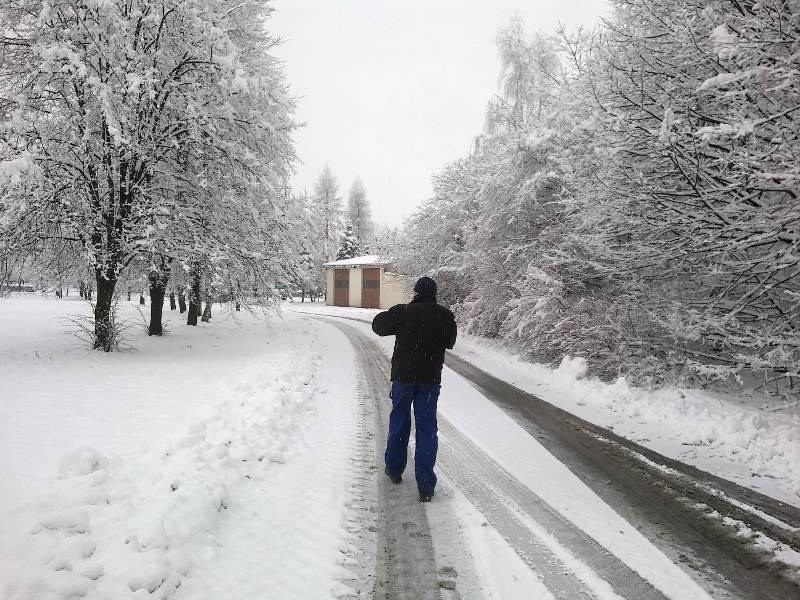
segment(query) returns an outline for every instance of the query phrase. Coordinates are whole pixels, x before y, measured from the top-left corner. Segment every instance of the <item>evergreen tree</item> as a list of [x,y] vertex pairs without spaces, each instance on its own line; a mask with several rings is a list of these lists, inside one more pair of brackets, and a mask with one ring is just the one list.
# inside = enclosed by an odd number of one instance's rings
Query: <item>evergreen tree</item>
[[373,237],[373,224],[371,218],[371,212],[369,203],[366,197],[366,188],[360,179],[356,179],[353,183],[349,191],[347,213],[348,220],[352,224],[354,232],[356,236],[366,248],[371,245]]
[[341,199],[338,195],[338,183],[327,164],[320,174],[314,187],[314,194],[312,198],[314,218],[316,222],[318,231],[317,245],[321,247],[325,259],[329,260],[334,256],[337,240],[340,234],[343,216],[342,214]]
[[360,243],[358,238],[354,233],[352,225],[348,223],[342,236],[339,250],[336,257],[337,260],[351,259],[360,255]]

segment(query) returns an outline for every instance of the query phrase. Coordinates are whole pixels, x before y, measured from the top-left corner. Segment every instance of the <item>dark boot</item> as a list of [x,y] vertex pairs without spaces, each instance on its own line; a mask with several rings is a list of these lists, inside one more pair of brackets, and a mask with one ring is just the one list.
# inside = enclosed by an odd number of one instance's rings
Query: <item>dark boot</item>
[[420,490],[419,493],[419,501],[422,502],[430,502],[432,499],[434,495],[434,491],[424,491]]
[[394,484],[400,484],[402,481],[402,476],[400,475],[394,475],[389,472],[388,467],[385,468],[385,473],[390,479]]

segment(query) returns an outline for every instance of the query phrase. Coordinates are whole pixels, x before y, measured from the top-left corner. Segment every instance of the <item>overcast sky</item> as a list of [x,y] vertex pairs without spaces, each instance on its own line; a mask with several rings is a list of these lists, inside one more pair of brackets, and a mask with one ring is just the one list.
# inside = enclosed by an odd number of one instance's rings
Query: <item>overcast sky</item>
[[431,176],[449,162],[466,154],[475,135],[480,133],[487,101],[497,90],[499,61],[493,39],[516,11],[522,15],[528,30],[554,31],[560,21],[570,26],[595,24],[608,8],[605,0],[274,0],[270,30],[285,41],[275,54],[286,62],[287,77],[298,100],[297,118],[306,125],[296,135],[299,164],[294,186],[312,192],[315,179],[326,163],[337,177],[344,207],[350,185],[357,176],[364,182],[376,221],[398,226],[424,198],[432,196]]

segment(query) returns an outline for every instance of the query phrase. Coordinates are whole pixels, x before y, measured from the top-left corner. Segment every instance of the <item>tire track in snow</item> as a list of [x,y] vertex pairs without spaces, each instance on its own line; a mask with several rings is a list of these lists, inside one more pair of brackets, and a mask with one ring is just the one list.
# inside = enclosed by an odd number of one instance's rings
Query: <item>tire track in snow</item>
[[342,526],[346,533],[340,548],[338,584],[333,591],[334,597],[343,599],[368,597],[372,594],[375,586],[377,531],[377,488],[375,478],[375,446],[372,422],[372,400],[362,369],[358,370],[356,387],[358,411],[356,419],[356,437],[347,471],[347,480],[353,483],[348,487]]
[[800,524],[800,510],[693,467],[668,458],[578,417],[491,375],[461,358],[448,353],[446,364],[505,412],[617,512],[631,523],[673,561],[685,565],[715,598],[757,598],[761,600],[783,600],[800,596],[797,570],[782,564],[725,521],[724,517],[746,524],[793,549],[800,548],[796,529]]
[[[800,552],[800,509],[658,453],[585,420],[495,377],[449,351],[445,365],[460,375],[505,412],[607,503],[612,506],[666,555],[692,572],[715,597],[725,598],[771,600],[800,597],[800,570],[777,559],[776,552],[757,543],[765,536],[770,545],[786,549],[789,553]],[[369,324],[369,320],[345,316],[334,317]]]
[[[439,419],[441,451],[439,464],[445,474],[486,517],[488,522],[500,532],[528,566],[542,577],[545,584],[558,599],[571,600],[583,598],[618,599],[621,594],[632,600],[664,600],[664,596],[598,543],[562,517],[531,491],[513,478],[440,415]],[[387,583],[409,581],[408,559],[421,560],[412,554],[396,555],[391,547],[405,536],[397,528],[398,520],[388,521],[384,518],[387,527],[383,539],[379,531],[378,578],[376,582],[376,598],[427,598],[424,591],[403,595],[407,590],[394,590],[388,596],[380,594],[384,577]],[[368,378],[376,400],[384,395],[389,383],[389,361],[384,352],[354,328],[333,320],[323,319],[340,329],[364,359]],[[404,512],[415,503],[416,497],[403,498],[386,478],[379,477],[381,505],[394,515],[396,510]],[[386,411],[376,410],[376,425],[380,442],[386,433]],[[436,585],[434,573],[428,568],[424,587],[429,590]],[[431,551],[426,546],[427,557],[420,557],[426,564],[435,567]],[[401,528],[408,528],[409,522],[400,523]],[[557,532],[557,540],[550,531]]]
[[[426,600],[440,597],[435,560],[430,531],[424,506],[417,501],[415,486],[393,484],[381,473],[377,473],[377,553],[373,597],[379,600]],[[381,464],[380,452],[387,433],[388,419],[387,411],[378,406],[377,402],[386,395],[387,377],[363,336],[350,327],[331,321],[325,320],[345,334],[355,349],[363,365],[363,374],[372,402],[364,405],[367,414],[372,416],[375,432],[372,449],[374,466]],[[413,456],[410,465],[413,473]]]
[[[414,481],[414,432],[412,428],[409,450],[409,464],[406,470],[405,484],[398,486],[389,482],[382,472],[384,442],[387,434],[390,404],[381,407],[381,399],[388,396],[387,391],[390,386],[390,365],[384,353],[373,343],[356,331],[349,328],[362,355],[365,370],[374,375],[370,393],[372,401],[370,405],[378,434],[373,437],[379,485],[385,492],[384,504],[388,518],[395,518],[394,514],[421,515],[424,520],[424,530],[418,530],[414,521],[403,520],[399,525],[407,536],[422,538],[426,544],[425,553],[433,551],[433,558],[424,557],[427,579],[433,577],[433,597],[443,600],[483,599],[483,592],[472,561],[472,554],[461,530],[461,524],[454,514],[438,512],[436,522],[432,524],[428,518],[430,509],[440,504],[420,504]],[[384,592],[378,589],[377,598],[430,598],[430,582],[426,579],[422,596],[416,596],[408,589],[399,590],[388,588]],[[403,577],[398,582],[400,586],[408,586],[408,577]],[[397,557],[387,551],[386,558],[389,564]],[[399,506],[403,512],[397,513],[391,506]],[[402,533],[394,539],[402,539]],[[445,490],[443,481],[440,489]]]
[[440,462],[442,469],[453,480],[467,497],[486,517],[488,522],[500,532],[525,562],[538,574],[557,599],[570,600],[577,598],[628,598],[634,600],[666,600],[663,595],[592,538],[564,518],[528,488],[515,479],[493,460],[487,456],[445,419],[440,419],[440,430],[446,451]]

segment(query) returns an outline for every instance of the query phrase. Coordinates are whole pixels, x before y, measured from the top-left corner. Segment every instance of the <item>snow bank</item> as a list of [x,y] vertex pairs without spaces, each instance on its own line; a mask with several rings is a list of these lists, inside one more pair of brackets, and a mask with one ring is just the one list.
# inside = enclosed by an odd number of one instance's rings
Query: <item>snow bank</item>
[[585,377],[587,365],[585,359],[565,357],[557,369],[528,362],[487,341],[463,335],[454,352],[494,375],[553,404],[664,454],[800,507],[800,415],[762,408],[755,400],[742,397],[715,395],[701,390],[670,387],[652,391],[633,387],[622,377],[612,384]]
[[560,365],[556,371],[560,376],[567,379],[576,380],[582,378],[587,373],[588,367],[588,363],[584,358],[580,357],[573,358],[566,354],[562,360]]

